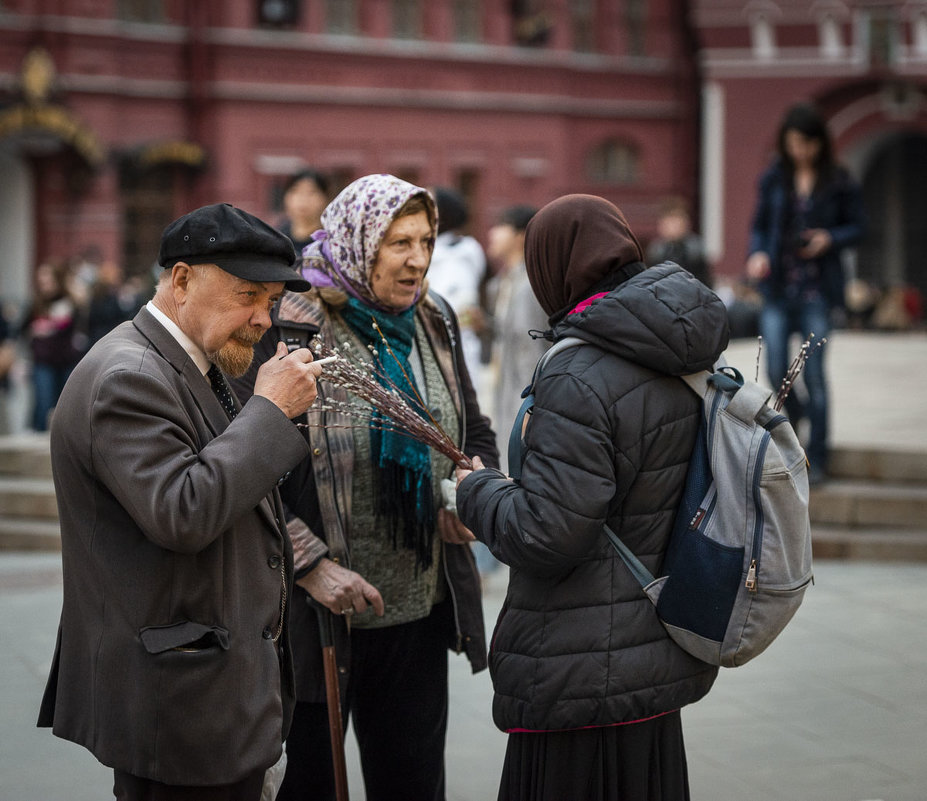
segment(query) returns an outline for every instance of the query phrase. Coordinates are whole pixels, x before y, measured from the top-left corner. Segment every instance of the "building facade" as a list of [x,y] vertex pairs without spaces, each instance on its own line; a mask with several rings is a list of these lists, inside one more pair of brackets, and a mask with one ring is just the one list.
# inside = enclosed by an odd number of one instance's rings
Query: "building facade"
[[693,22],[700,45],[703,91],[701,226],[719,275],[738,276],[743,271],[757,179],[774,152],[777,128],[785,110],[796,101],[814,101],[828,121],[839,159],[862,185],[869,231],[847,270],[878,287],[911,286],[926,294],[927,200],[922,189],[927,183],[927,1],[914,0],[693,0]]
[[697,202],[699,181],[699,76],[685,0],[154,0],[0,0],[0,296],[25,298],[34,266],[44,259],[73,257],[89,248],[123,263],[129,275],[151,271],[162,226],[181,213],[205,203],[227,201],[273,221],[279,213],[280,186],[298,167],[313,166],[331,175],[335,190],[367,172],[391,172],[421,184],[458,186],[471,202],[471,232],[481,240],[501,209],[515,203],[542,204],[568,191],[600,194],[616,202],[645,239],[653,230],[660,202],[672,194]]

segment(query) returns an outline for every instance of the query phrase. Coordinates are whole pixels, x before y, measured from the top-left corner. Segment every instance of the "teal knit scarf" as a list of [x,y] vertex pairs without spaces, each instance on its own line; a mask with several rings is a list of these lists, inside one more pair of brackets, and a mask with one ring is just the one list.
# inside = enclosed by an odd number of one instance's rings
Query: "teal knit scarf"
[[[398,547],[400,531],[404,548],[415,551],[417,566],[426,569],[431,565],[435,520],[430,451],[428,446],[402,433],[381,428],[392,423],[375,408],[371,420],[370,441],[372,461],[377,468],[377,484],[374,501],[376,514],[386,523],[394,548]],[[341,312],[343,319],[365,345],[371,346],[376,355],[378,383],[387,388],[397,387],[411,399],[414,406],[419,407],[414,390],[414,380],[409,360],[415,332],[415,306],[397,314],[377,310],[354,298],[350,298]],[[374,320],[386,340],[386,344],[373,326]]]

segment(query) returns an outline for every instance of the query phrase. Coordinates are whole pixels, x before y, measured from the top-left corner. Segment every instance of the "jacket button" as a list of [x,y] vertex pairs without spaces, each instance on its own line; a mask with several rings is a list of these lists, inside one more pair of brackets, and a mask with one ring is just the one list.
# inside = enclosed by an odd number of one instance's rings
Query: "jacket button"
[[273,555],[268,558],[267,562],[270,568],[275,569],[279,568],[281,563],[281,559],[279,555]]
[[265,639],[272,639],[273,633],[270,627],[265,627],[262,632],[262,637]]
[[317,456],[321,455],[321,451],[322,452],[320,448],[314,448],[313,451],[313,455]]

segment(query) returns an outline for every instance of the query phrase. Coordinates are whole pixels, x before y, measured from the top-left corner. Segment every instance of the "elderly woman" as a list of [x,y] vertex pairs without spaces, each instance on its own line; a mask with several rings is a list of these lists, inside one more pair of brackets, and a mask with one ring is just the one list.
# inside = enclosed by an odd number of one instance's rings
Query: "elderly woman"
[[530,283],[553,328],[553,341],[573,335],[588,344],[563,350],[550,358],[535,386],[535,404],[526,429],[520,480],[516,483],[492,469],[458,470],[458,508],[461,519],[511,570],[507,596],[494,634],[490,659],[495,692],[493,711],[496,726],[510,733],[499,795],[504,801],[618,801],[681,801],[689,796],[679,708],[702,697],[712,685],[717,669],[688,655],[669,638],[653,608],[606,538],[603,527],[607,523],[653,572],[658,570],[667,546],[699,423],[700,401],[677,376],[711,367],[727,343],[727,319],[722,301],[690,274],[671,262],[646,269],[639,244],[618,208],[600,197],[572,194],[548,204],[527,224],[526,263]]
[[[454,471],[449,459],[407,437],[362,426],[338,408],[351,397],[341,388],[326,382],[323,374],[318,390],[326,411],[308,427],[312,459],[286,481],[281,492],[294,519],[289,523],[295,551],[298,600],[292,606],[289,631],[294,650],[298,704],[287,744],[288,768],[278,799],[334,798],[317,607],[322,605],[336,615],[336,651],[342,682],[343,709],[350,713],[358,742],[368,799],[444,799],[444,745],[447,720],[447,648],[466,652],[475,672],[486,666],[485,643],[478,576],[469,546],[472,536],[443,506],[439,483]],[[270,353],[279,339],[302,341],[315,336],[342,350],[347,345],[353,358],[371,362],[374,350],[391,380],[411,391],[409,381],[459,447],[498,464],[494,433],[479,410],[460,346],[458,323],[448,304],[424,287],[436,231],[435,202],[426,190],[389,175],[369,175],[347,186],[322,213],[323,228],[304,251],[304,274],[314,288],[303,294],[287,293],[273,314],[276,326],[259,345]]]

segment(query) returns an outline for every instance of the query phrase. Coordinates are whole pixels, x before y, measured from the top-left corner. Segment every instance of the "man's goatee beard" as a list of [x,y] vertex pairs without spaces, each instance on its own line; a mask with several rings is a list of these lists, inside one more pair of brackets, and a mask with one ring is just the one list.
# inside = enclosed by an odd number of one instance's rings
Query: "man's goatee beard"
[[226,376],[238,378],[245,374],[253,361],[254,354],[253,345],[246,345],[239,341],[229,341],[217,352],[209,357],[210,361],[214,362]]

